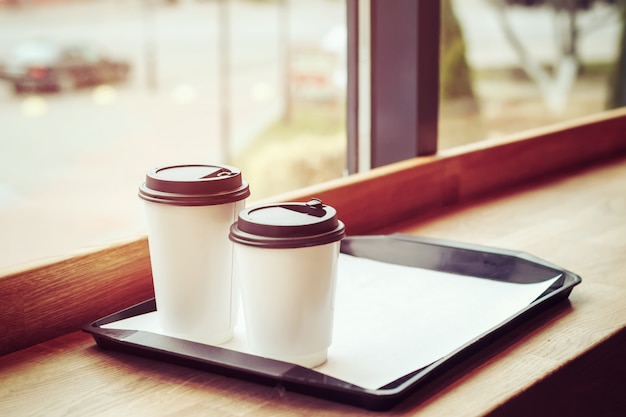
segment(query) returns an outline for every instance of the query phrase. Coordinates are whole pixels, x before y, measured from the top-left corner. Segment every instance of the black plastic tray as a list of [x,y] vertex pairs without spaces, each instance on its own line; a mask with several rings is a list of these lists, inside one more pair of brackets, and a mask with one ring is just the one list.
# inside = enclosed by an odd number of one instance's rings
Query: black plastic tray
[[100,326],[127,318],[156,310],[154,298],[98,320],[83,327],[84,331],[90,333],[100,348],[117,350],[269,385],[280,385],[285,389],[373,410],[387,410],[424,385],[523,321],[542,312],[548,307],[568,297],[573,287],[582,281],[579,276],[526,253],[450,241],[397,234],[392,235],[348,237],[342,241],[341,251],[351,255],[385,262],[507,282],[524,283],[540,282],[560,274],[560,278],[532,303],[489,332],[480,335],[450,354],[423,368],[414,371],[379,389],[373,390],[362,388],[297,365],[273,360],[231,350],[178,339],[144,331],[109,329]]

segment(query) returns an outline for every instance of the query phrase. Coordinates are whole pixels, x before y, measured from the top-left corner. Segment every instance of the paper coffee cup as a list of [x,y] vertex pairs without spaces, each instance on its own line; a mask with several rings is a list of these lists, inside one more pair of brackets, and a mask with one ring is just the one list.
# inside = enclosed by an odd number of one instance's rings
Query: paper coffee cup
[[335,209],[316,199],[306,203],[288,203],[260,206],[246,209],[239,213],[238,220],[230,229],[230,238],[235,244],[235,270],[240,280],[248,346],[251,352],[257,355],[310,367],[318,366],[326,361],[328,348],[332,341],[336,273],[341,239],[345,236],[345,225],[338,219]]
[[245,199],[250,194],[248,185],[242,178],[240,171],[233,167],[222,165],[178,165],[152,169],[147,173],[145,182],[139,187],[139,195],[145,202],[149,248],[158,318],[162,329],[169,335],[209,344],[220,344],[230,339],[237,320],[238,302],[238,289],[232,273],[233,244],[228,237],[230,225],[236,220],[237,213],[244,208]]

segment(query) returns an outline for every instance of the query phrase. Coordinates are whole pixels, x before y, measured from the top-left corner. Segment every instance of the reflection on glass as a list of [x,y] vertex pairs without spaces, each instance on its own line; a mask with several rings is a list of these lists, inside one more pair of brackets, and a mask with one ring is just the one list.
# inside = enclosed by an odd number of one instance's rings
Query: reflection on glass
[[444,149],[492,137],[497,137],[586,115],[626,104],[626,92],[615,98],[613,93],[620,89],[624,92],[625,60],[623,25],[626,2],[610,0],[581,1],[469,0],[442,0],[442,93],[439,148]]
[[252,189],[253,200],[343,174],[345,155],[345,1],[341,0],[177,0],[42,0],[23,2],[0,2],[0,249],[0,270],[42,258],[69,255],[77,249],[144,235],[145,225],[136,189],[150,167],[180,163],[230,163],[241,168]]

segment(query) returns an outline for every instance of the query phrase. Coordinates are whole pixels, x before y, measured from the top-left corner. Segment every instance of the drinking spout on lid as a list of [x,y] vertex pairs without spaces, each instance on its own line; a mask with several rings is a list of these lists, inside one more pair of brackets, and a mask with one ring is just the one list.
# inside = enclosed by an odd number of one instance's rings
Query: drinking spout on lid
[[222,177],[232,175],[232,171],[226,168],[221,168],[219,169],[214,171],[204,176],[200,177],[201,179],[205,179],[218,177]]
[[323,208],[323,205],[322,200],[321,200],[317,198],[313,198],[308,202],[306,204],[307,206],[314,209],[319,209]]

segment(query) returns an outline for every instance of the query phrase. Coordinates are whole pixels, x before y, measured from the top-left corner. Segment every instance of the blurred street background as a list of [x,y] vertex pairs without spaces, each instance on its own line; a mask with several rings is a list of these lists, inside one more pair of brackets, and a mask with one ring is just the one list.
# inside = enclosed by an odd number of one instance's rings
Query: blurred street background
[[[62,255],[76,249],[140,235],[144,231],[142,207],[135,193],[148,168],[165,164],[204,162],[227,163],[263,130],[284,114],[285,43],[320,49],[333,47],[333,31],[345,27],[345,4],[341,1],[291,1],[288,11],[273,2],[235,1],[230,2],[208,1],[148,2],[133,0],[39,0],[22,2],[18,7],[0,7],[0,63],[12,46],[26,39],[45,39],[60,43],[83,43],[96,44],[111,55],[130,62],[130,77],[123,83],[97,86],[58,93],[15,93],[8,82],[0,82],[0,266],[48,256]],[[285,29],[287,15],[292,24]],[[228,50],[220,50],[224,41]]]
[[[14,47],[27,40],[38,39],[62,45],[76,43],[94,45],[112,59],[128,63],[130,70],[125,80],[54,92],[17,91],[11,82],[0,79],[0,271],[37,260],[66,255],[113,242],[135,238],[146,233],[141,203],[136,190],[150,167],[181,163],[229,163],[241,168],[252,189],[252,200],[343,175],[345,171],[346,2],[337,0],[0,0],[0,68],[5,67]],[[440,150],[597,112],[606,108],[609,66],[616,60],[622,25],[614,6],[603,4],[579,14],[580,25],[601,23],[580,40],[578,53],[586,65],[567,92],[567,105],[559,111],[546,111],[544,98],[519,64],[519,57],[505,38],[495,9],[485,0],[457,0],[450,3],[464,38],[464,55],[471,71],[471,95],[441,101]],[[550,41],[554,36],[553,13],[549,8],[512,7],[509,11],[510,21],[540,62],[550,62],[558,53]]]

